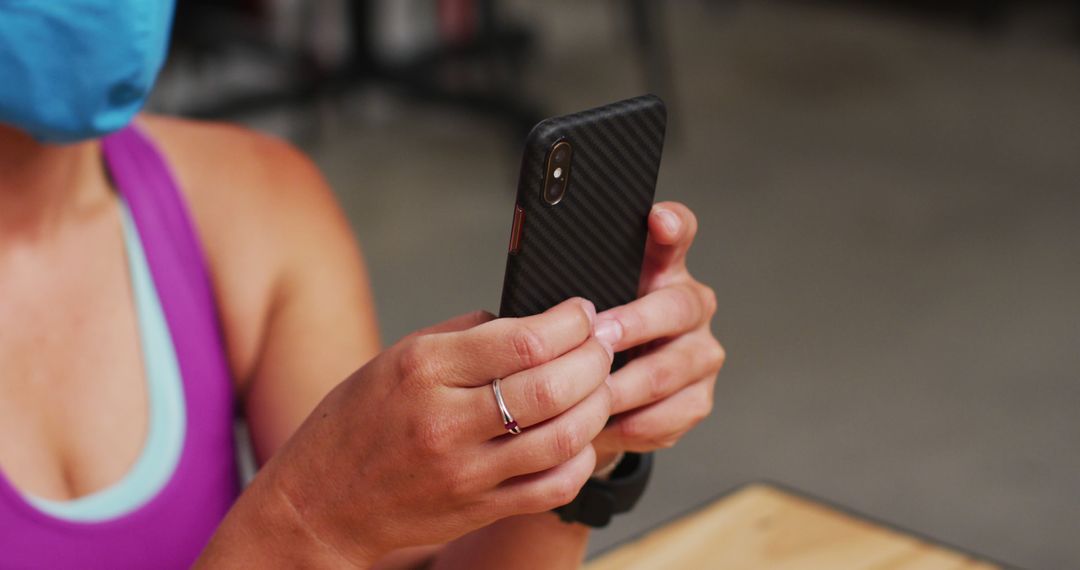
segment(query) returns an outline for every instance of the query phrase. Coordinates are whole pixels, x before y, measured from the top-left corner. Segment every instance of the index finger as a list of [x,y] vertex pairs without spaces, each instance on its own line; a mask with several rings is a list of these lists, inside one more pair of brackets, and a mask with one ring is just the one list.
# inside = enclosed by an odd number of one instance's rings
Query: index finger
[[563,355],[581,344],[591,336],[595,309],[590,301],[579,298],[572,298],[549,309],[543,313],[527,317],[497,319],[462,331],[433,336],[441,338],[441,342],[431,343],[431,361],[441,363],[449,373],[448,384],[472,387],[489,383],[495,378],[503,378],[517,372],[535,367]]

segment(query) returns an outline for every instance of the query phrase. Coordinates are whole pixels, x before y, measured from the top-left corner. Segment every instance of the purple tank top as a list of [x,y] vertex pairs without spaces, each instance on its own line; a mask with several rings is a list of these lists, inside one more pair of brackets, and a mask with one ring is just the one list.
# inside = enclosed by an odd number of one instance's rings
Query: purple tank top
[[186,428],[181,454],[175,471],[156,495],[138,509],[107,521],[87,523],[57,519],[33,507],[0,473],[0,568],[187,568],[194,562],[240,491],[232,437],[233,390],[206,261],[186,205],[162,155],[137,127],[131,126],[103,139],[103,152],[111,174],[135,222],[173,343],[182,379],[186,406]]

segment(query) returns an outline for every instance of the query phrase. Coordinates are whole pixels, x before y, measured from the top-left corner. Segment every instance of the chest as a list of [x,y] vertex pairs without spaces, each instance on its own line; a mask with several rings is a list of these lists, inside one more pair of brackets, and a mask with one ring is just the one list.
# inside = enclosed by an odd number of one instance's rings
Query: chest
[[101,489],[121,478],[137,457],[145,437],[147,421],[147,395],[134,302],[118,212],[114,209],[50,239],[18,244],[0,243],[0,472],[20,491],[52,499],[67,499]]

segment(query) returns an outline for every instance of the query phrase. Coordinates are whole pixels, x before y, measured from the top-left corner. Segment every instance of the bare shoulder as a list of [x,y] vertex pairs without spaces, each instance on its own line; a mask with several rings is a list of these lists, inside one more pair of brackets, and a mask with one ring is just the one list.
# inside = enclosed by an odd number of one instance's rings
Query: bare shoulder
[[348,224],[320,171],[306,155],[284,140],[233,125],[145,115],[138,120],[166,156],[189,207],[209,261],[223,321],[233,371],[240,382],[253,371],[274,304],[280,301],[284,288],[303,286],[296,280],[305,278],[311,265],[324,261],[326,269],[346,280],[362,270],[359,253]]
[[[140,121],[164,152],[179,179],[184,192],[196,207],[203,203],[225,206],[233,202],[241,203],[263,215],[278,210],[287,215],[294,207],[308,205],[318,208],[322,200],[331,199],[326,184],[313,162],[299,150],[284,140],[232,124],[198,121],[160,116],[142,115]],[[235,223],[238,212],[229,212],[230,220]]]

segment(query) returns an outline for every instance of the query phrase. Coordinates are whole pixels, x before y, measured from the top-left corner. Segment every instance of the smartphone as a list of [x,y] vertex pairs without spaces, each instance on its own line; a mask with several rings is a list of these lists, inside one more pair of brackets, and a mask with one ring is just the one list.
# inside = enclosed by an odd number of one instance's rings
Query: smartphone
[[[520,317],[539,313],[571,297],[579,296],[593,301],[598,312],[633,301],[637,295],[648,230],[647,219],[652,206],[666,129],[666,109],[661,99],[651,94],[568,115],[547,119],[534,126],[526,140],[519,180],[499,315],[503,317]],[[624,362],[617,354],[614,369]]]

